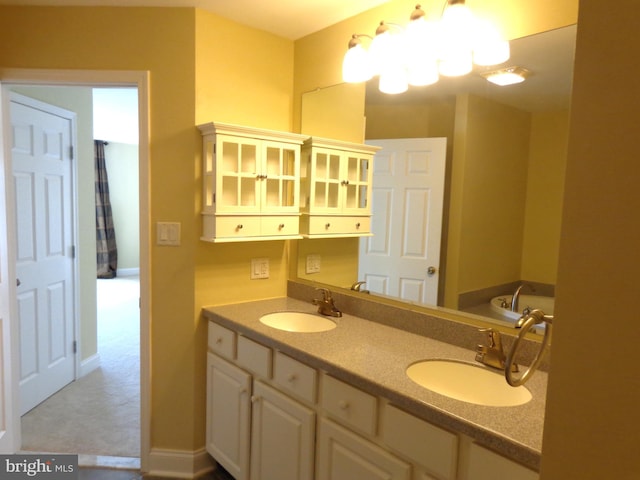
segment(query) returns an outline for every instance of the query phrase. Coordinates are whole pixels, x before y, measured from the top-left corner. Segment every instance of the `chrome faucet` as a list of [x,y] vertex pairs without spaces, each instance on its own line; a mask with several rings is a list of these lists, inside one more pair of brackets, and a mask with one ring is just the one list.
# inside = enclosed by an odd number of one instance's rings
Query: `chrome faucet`
[[370,292],[370,291],[365,289],[361,289],[363,288],[361,287],[367,283],[364,281],[358,281],[354,283],[353,283],[350,290],[367,294],[371,293]]
[[317,288],[315,289],[322,292],[322,299],[313,299],[313,304],[318,306],[318,313],[329,316],[336,317],[342,317],[342,312],[336,308],[333,298],[329,289],[325,288]]
[[[478,331],[487,333],[489,345],[477,345],[476,350],[476,355],[475,360],[486,365],[503,370],[505,369],[506,361],[506,356],[503,349],[500,332],[492,328],[483,328]],[[511,370],[514,372],[518,372],[518,366],[514,363]]]
[[524,283],[517,287],[517,288],[512,297],[511,306],[511,311],[516,312],[518,312],[518,309],[519,299],[521,292],[524,287],[528,287],[531,291],[531,292],[535,292],[536,291],[534,287],[530,284],[528,283]]

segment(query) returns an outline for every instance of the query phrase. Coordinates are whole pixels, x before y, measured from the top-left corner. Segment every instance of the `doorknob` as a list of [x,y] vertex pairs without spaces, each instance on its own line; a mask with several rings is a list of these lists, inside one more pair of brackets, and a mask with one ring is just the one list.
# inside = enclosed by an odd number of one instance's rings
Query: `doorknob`
[[433,266],[429,266],[427,270],[428,277],[429,276],[433,276],[437,271],[437,269]]

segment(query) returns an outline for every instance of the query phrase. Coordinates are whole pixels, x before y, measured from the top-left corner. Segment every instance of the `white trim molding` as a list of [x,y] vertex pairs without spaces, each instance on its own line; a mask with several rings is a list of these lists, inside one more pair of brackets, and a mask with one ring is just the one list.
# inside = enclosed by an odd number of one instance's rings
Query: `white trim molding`
[[82,378],[98,368],[99,368],[101,363],[100,356],[97,352],[96,354],[92,355],[86,359],[81,360],[78,378]]
[[215,470],[217,465],[210,455],[203,448],[196,451],[184,451],[152,448],[149,457],[149,470],[145,473],[152,477],[163,477],[191,479]]

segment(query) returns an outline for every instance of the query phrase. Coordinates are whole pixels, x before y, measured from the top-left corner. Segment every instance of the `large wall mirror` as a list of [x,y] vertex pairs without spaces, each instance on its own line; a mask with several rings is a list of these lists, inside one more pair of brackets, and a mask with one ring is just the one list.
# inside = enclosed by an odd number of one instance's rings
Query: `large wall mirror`
[[[402,212],[403,219],[392,228],[384,221],[376,221],[376,215],[389,215],[388,208],[376,195],[376,159],[374,167],[374,237],[336,240],[302,240],[298,249],[297,277],[329,285],[334,288],[348,288],[357,281],[367,281],[362,290],[412,303],[433,305],[481,316],[509,324],[519,315],[495,303],[500,298],[509,303],[518,286],[525,284],[523,305],[531,301],[530,296],[553,298],[557,266],[576,29],[574,25],[511,41],[511,58],[506,65],[523,67],[530,72],[527,81],[502,88],[489,83],[477,72],[458,78],[443,78],[435,85],[412,89],[401,95],[379,94],[374,78],[366,87],[364,111],[366,119],[365,142],[377,144],[381,139],[446,138],[445,162],[438,258],[427,258],[422,249],[425,239],[415,237],[416,225],[421,225],[425,214],[407,210]],[[365,254],[375,252],[366,261],[389,248],[389,242],[415,246],[409,254],[433,269],[423,268],[424,278],[431,277],[431,300],[425,301],[425,283],[392,289],[362,269]],[[314,111],[304,105],[325,105],[340,97],[339,90],[351,91],[352,85],[339,85],[304,94],[303,99],[303,119]],[[311,252],[323,255],[323,274],[306,274],[303,265]],[[406,249],[398,254],[408,256]]]

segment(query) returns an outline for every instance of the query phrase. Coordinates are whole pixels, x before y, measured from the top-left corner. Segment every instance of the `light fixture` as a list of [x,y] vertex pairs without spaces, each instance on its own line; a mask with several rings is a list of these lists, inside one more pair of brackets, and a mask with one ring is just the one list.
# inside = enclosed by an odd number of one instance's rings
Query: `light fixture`
[[526,80],[531,73],[527,70],[518,66],[513,66],[502,69],[488,72],[480,74],[488,81],[500,86],[505,86],[520,83]]
[[343,79],[347,82],[356,82],[367,81],[373,76],[379,75],[379,89],[386,93],[400,93],[406,91],[409,85],[416,86],[426,86],[437,82],[440,75],[449,76],[465,75],[471,72],[474,64],[485,66],[501,64],[508,60],[510,54],[508,41],[502,39],[496,28],[488,22],[476,19],[463,0],[445,0],[445,6],[439,21],[428,21],[419,3],[410,16],[410,21],[404,29],[395,24],[380,22],[368,51],[368,56],[359,38],[368,35],[353,35],[343,62]]

